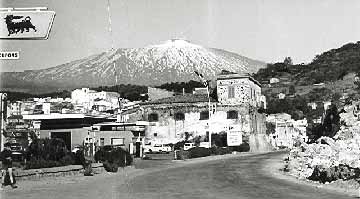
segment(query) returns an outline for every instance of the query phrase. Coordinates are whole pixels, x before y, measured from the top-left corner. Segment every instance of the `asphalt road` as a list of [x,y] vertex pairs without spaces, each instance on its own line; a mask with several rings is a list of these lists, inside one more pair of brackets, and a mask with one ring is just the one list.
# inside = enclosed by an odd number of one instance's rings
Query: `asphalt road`
[[61,184],[48,184],[36,186],[26,189],[27,188],[2,192],[1,199],[24,198],[30,199],[53,198],[109,198],[113,199],[122,198],[147,199],[176,198],[192,199],[201,198],[218,198],[225,199],[229,198],[244,199],[250,198],[254,199],[263,198],[284,198],[288,199],[303,198],[315,198],[319,199],[342,198],[355,198],[349,196],[327,191],[313,187],[275,178],[267,172],[264,163],[270,159],[279,158],[279,153],[266,154],[246,156],[237,156],[225,159],[206,161],[200,161],[188,164],[186,163],[163,164],[155,168],[140,169],[134,173],[125,173],[126,175],[115,174],[111,175],[85,179],[76,181],[71,181]]

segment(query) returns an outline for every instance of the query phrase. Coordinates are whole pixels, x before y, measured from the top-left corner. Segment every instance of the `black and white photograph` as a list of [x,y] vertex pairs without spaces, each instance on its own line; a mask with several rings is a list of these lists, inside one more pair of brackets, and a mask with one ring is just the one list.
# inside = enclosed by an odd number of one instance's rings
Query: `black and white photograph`
[[0,199],[216,199],[333,199],[360,198],[360,0],[92,0],[0,0]]

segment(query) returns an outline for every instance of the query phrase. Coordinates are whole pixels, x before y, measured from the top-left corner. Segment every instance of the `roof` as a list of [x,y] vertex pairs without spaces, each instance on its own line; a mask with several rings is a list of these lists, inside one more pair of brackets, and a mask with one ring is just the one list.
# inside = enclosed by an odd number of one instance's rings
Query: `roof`
[[7,118],[8,119],[23,119],[23,116],[21,115],[12,115]]
[[261,87],[261,84],[256,80],[248,73],[236,73],[224,70],[222,70],[222,72],[217,76],[217,80],[235,79],[247,78],[254,82],[256,84]]
[[[160,99],[152,101],[142,103],[142,105],[160,104],[175,103],[191,103],[204,102],[208,102],[209,100],[207,94],[184,94],[186,95],[181,95],[165,98]],[[210,97],[210,101],[212,102],[216,102],[216,100]]]

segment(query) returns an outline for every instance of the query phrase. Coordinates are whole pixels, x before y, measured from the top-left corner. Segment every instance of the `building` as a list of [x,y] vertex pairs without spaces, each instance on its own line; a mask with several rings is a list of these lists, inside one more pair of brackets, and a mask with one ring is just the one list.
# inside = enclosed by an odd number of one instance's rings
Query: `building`
[[[265,103],[261,94],[261,87],[259,83],[248,74],[238,74],[226,71],[223,71],[217,78],[217,96],[218,100],[212,98],[208,98],[207,94],[187,94],[160,99],[143,103],[139,109],[135,112],[123,112],[121,117],[129,121],[144,120],[149,124],[145,129],[146,142],[169,143],[175,143],[184,139],[186,133],[193,137],[201,137],[202,141],[208,141],[209,135],[223,132],[234,131],[246,141],[253,142],[257,142],[257,134],[265,135],[265,116],[257,111]],[[209,111],[209,104],[210,106],[210,114]]]
[[171,97],[175,95],[175,92],[168,91],[164,89],[149,87],[148,88],[148,100],[151,101],[163,98]]
[[40,138],[58,138],[62,139],[65,143],[68,150],[72,150],[76,145],[82,145],[84,140],[88,134],[91,129],[90,127],[95,124],[105,122],[111,122],[116,121],[116,118],[98,117],[93,116],[89,116],[82,114],[64,114],[55,113],[47,115],[43,114],[31,115],[23,115],[24,121],[35,123],[40,127],[38,130]]
[[271,84],[279,83],[281,81],[277,78],[271,78],[269,82]]
[[268,123],[272,123],[275,127],[275,132],[272,134],[270,134],[270,142],[273,147],[278,148],[292,148],[296,142],[298,140],[307,141],[306,131],[307,123],[307,119],[299,120],[294,121],[296,120],[291,119],[291,115],[284,113],[281,113],[277,114],[272,114],[267,116],[266,120]]
[[141,123],[126,123],[110,122],[101,123],[95,124],[91,127],[91,131],[89,131],[89,135],[91,135],[94,137],[95,145],[99,147],[109,145],[122,147],[124,149],[128,151],[132,154],[134,154],[138,157],[142,157],[142,152],[141,147],[144,146],[145,128],[147,124]]
[[[77,106],[77,107],[82,105],[83,109],[82,111],[86,112],[91,109],[96,108],[103,110],[103,109],[108,110],[112,110],[116,108],[119,108],[119,102],[120,94],[119,94],[115,92],[106,92],[104,91],[98,92],[94,90],[90,90],[89,88],[82,88],[80,89],[75,89],[75,90],[71,92],[71,102]],[[99,101],[102,101],[100,106]]]

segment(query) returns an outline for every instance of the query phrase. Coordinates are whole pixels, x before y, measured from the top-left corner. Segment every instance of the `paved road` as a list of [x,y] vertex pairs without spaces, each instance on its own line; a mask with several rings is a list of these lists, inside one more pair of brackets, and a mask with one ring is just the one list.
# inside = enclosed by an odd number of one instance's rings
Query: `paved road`
[[20,189],[17,191],[8,191],[2,194],[1,199],[24,198],[30,199],[53,198],[128,198],[140,199],[179,198],[189,199],[204,198],[219,198],[223,199],[232,198],[242,199],[253,198],[264,198],[268,199],[273,198],[310,198],[325,199],[355,198],[335,193],[330,193],[321,189],[278,179],[271,176],[264,169],[264,162],[270,159],[279,158],[279,153],[246,156],[238,156],[221,160],[203,161],[189,164],[185,163],[178,163],[175,165],[182,165],[174,167],[168,164],[162,165],[158,168],[141,170],[135,173],[128,173],[128,175],[124,176],[118,174],[99,177],[94,182],[94,178],[60,184],[36,186],[28,189]]

